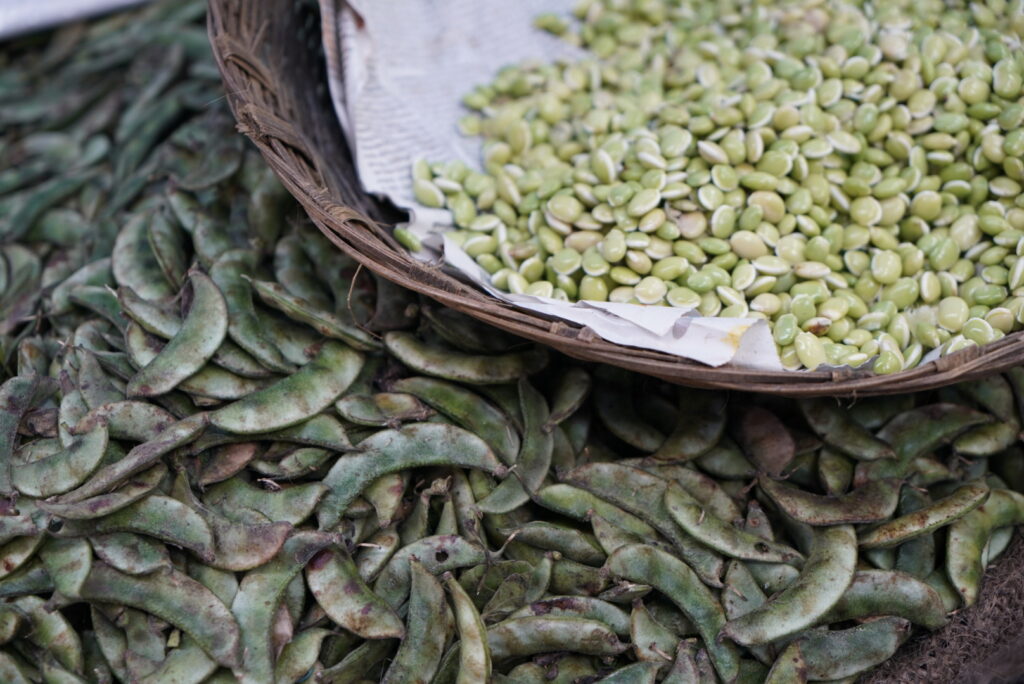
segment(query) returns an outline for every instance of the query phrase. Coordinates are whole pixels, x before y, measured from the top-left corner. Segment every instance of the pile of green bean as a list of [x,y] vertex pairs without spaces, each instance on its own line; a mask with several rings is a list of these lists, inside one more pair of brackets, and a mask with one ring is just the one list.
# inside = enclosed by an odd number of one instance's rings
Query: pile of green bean
[[[7,127],[0,154],[17,164],[0,176],[0,326],[0,682],[291,683],[791,682],[852,679],[890,658],[914,631],[934,630],[978,598],[984,569],[1006,549],[1024,512],[1024,462],[1020,444],[1024,369],[935,393],[860,401],[847,408],[830,399],[796,401],[688,390],[609,367],[581,366],[434,305],[361,271],[301,217],[211,93],[213,70],[201,37],[202,4],[166,3],[0,50],[0,119]],[[53,103],[77,88],[87,93],[59,110]]]
[[567,301],[594,300],[680,307],[708,315],[770,320],[783,365],[790,369],[871,363],[875,373],[891,373],[916,366],[932,349],[944,354],[993,341],[1024,326],[1024,264],[1019,259],[1024,231],[1024,51],[1024,4],[1021,0],[848,2],[826,0],[768,3],[751,0],[581,0],[571,18],[544,14],[536,24],[590,51],[587,60],[508,67],[463,100],[473,112],[460,124],[464,134],[483,137],[483,171],[458,163],[415,163],[412,182],[419,203],[450,209],[456,229],[450,234],[502,290]]

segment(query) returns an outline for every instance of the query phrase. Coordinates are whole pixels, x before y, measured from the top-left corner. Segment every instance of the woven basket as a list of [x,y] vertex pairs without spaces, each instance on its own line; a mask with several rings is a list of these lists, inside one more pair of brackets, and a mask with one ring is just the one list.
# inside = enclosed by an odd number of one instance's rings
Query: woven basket
[[[558,349],[573,357],[620,366],[685,385],[791,395],[866,395],[918,391],[973,378],[1024,363],[1024,338],[1018,333],[984,349],[970,349],[897,376],[877,377],[863,373],[766,373],[725,368],[713,369],[668,355],[626,348],[595,338],[588,330],[549,320],[507,306],[437,269],[413,260],[394,242],[386,226],[401,218],[395,211],[363,193],[328,97],[322,56],[319,17],[315,6],[294,0],[210,0],[209,30],[230,103],[242,131],[252,139],[282,180],[332,242],[381,276],[495,326]],[[1011,682],[1024,670],[1024,545],[1017,537],[1005,555],[988,570],[978,604],[953,616],[947,627],[906,644],[896,656],[866,678],[870,682]]]
[[667,354],[627,347],[600,339],[587,328],[514,308],[433,266],[414,259],[392,239],[388,226],[401,218],[394,210],[363,193],[328,95],[321,53],[321,40],[316,9],[295,0],[211,0],[211,36],[225,81],[228,99],[245,133],[253,139],[288,188],[332,242],[377,274],[494,326],[557,349],[575,358],[615,365],[680,384],[705,388],[735,389],[791,396],[831,395],[856,396],[917,391],[983,376],[1024,362],[1024,335],[1016,333],[983,348],[972,348],[894,376],[877,376],[869,371],[773,372],[728,367],[714,368]]

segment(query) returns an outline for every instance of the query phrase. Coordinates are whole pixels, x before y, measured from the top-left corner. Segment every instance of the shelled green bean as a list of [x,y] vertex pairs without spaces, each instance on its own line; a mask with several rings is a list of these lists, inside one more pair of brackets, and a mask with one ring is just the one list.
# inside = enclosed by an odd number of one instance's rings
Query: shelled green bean
[[569,301],[593,300],[679,307],[706,315],[770,320],[782,363],[789,369],[870,364],[877,374],[913,368],[933,349],[945,354],[996,340],[1024,326],[1024,265],[1020,261],[1024,231],[1024,58],[1018,46],[1024,33],[1024,6],[1019,0],[983,2],[753,2],[580,0],[572,16],[542,15],[535,24],[587,50],[584,60],[510,66],[466,96],[461,131],[483,139],[482,171],[460,162],[416,163],[411,174],[417,200],[425,206],[449,208],[456,229],[448,234],[504,291]]

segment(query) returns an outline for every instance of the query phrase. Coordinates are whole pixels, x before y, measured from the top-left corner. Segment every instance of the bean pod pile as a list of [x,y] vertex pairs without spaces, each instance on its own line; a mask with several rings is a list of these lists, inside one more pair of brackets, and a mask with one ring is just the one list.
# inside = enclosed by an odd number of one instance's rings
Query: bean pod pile
[[1024,2],[1001,0],[968,3],[927,0],[761,2],[756,0],[579,0],[572,16],[542,15],[536,24],[585,49],[585,59],[509,66],[463,99],[473,113],[462,120],[462,131],[484,139],[481,171],[460,162],[415,163],[412,182],[419,203],[451,211],[455,239],[502,290],[565,301],[590,300],[677,307],[703,315],[769,320],[783,365],[789,369],[868,365],[884,375],[915,367],[934,349],[943,354],[991,342],[1024,326],[1024,88]]
[[19,42],[0,51],[0,156],[0,265],[0,682],[281,683],[316,682],[752,682],[849,681],[891,657],[915,631],[934,630],[977,600],[984,569],[1006,549],[1024,515],[1024,462],[1020,446],[1024,369],[935,393],[858,401],[850,407],[828,399],[796,401],[682,389],[608,367],[580,366],[413,296],[357,268],[298,214],[257,154],[246,148],[218,99],[198,4],[161,3],[143,11],[62,30],[38,45]]

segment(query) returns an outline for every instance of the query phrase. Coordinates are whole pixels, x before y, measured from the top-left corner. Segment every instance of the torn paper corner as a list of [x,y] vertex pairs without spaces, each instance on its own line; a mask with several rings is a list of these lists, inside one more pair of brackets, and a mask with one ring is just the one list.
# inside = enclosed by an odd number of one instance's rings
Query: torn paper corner
[[544,316],[584,325],[608,342],[680,356],[715,367],[726,364],[760,370],[783,370],[766,320],[701,317],[691,310],[606,302],[583,302],[571,304],[533,296],[507,294],[492,287],[487,272],[450,240],[438,238],[452,226],[449,212],[417,207],[412,197],[410,167],[418,157],[437,162],[458,159],[480,168],[480,141],[459,135],[457,121],[466,113],[460,104],[462,96],[476,86],[490,81],[502,66],[527,60],[552,61],[580,56],[578,48],[532,27],[532,18],[544,11],[569,13],[576,0],[321,0],[329,84],[334,108],[355,155],[360,180],[366,192],[382,195],[413,214],[409,228],[431,248],[443,248],[445,262],[495,297]]

